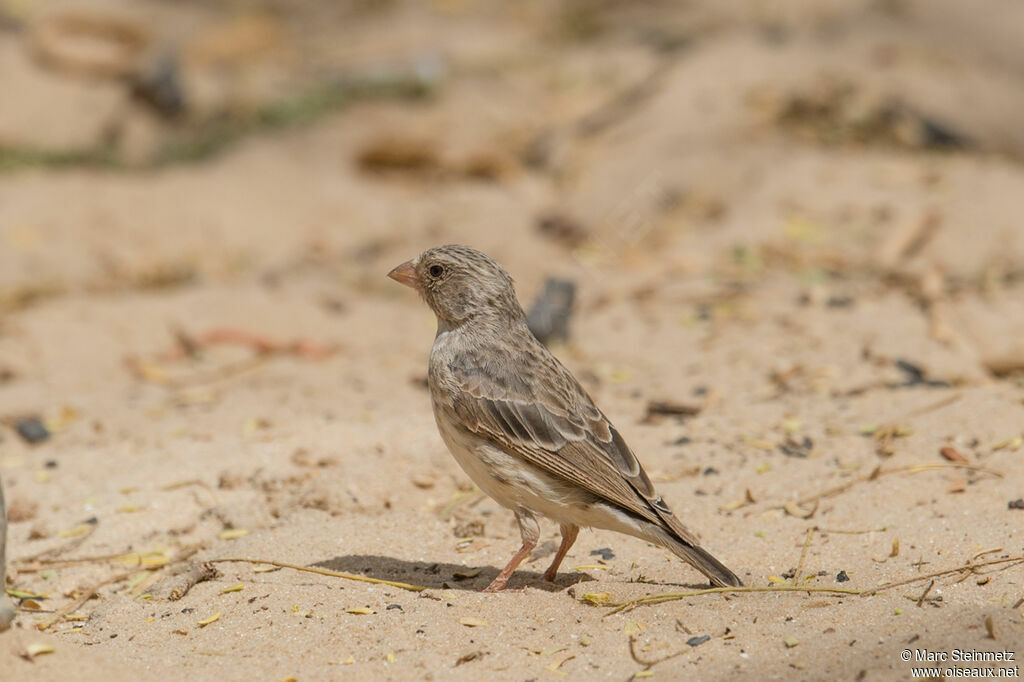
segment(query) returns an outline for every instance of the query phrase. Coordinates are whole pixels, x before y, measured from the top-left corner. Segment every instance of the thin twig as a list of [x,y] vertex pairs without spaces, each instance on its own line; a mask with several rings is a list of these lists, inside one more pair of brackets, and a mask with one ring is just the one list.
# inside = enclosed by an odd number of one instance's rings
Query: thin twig
[[209,562],[197,562],[188,568],[188,570],[175,577],[175,585],[168,591],[167,599],[171,601],[177,601],[184,597],[191,589],[194,586],[200,582],[212,580],[220,576],[219,571]]
[[977,552],[969,559],[967,563],[972,563],[982,556],[993,553],[1003,551],[1002,547],[993,548],[984,550]]
[[[140,569],[144,571],[160,571],[171,565],[179,563],[188,559],[198,551],[198,546],[193,545],[184,548],[170,561],[166,564],[146,567],[138,566],[129,571],[118,574],[99,583],[88,590],[72,603],[56,611],[54,616],[36,626],[39,630],[46,630],[65,616],[74,612],[94,596],[105,586],[119,582],[139,573]],[[128,556],[123,554],[118,557]]]
[[903,472],[912,473],[953,468],[954,469],[965,469],[991,475],[1001,479],[1005,476],[1002,473],[995,470],[984,467],[973,465],[957,463],[931,463],[927,464],[920,464],[882,472],[878,475]]
[[60,620],[78,609],[94,596],[104,587],[127,579],[140,572],[136,569],[117,574],[93,586],[87,590],[75,600],[69,604],[55,611],[54,615],[50,618],[36,625],[37,629],[42,631],[47,629]]
[[629,649],[632,659],[639,664],[645,666],[645,670],[649,670],[659,664],[685,653],[686,649],[682,649],[657,659],[649,660],[643,659],[638,653],[635,647],[637,638],[634,634],[629,636]]
[[936,402],[911,411],[903,415],[903,419],[908,419],[914,417],[920,416],[927,413],[941,408],[956,402],[962,398],[962,394],[958,393]]
[[[142,565],[143,557],[148,555],[157,556],[163,556],[161,552],[122,552],[112,554],[69,558],[65,559],[27,559],[17,562],[15,566],[19,572],[34,572],[49,568],[61,568],[92,563],[105,563],[112,562],[127,563],[128,558],[134,558],[136,566],[142,568],[151,568],[156,566],[146,566]],[[183,548],[173,559],[175,563],[183,561],[199,551],[199,546],[194,545]]]
[[868,590],[862,590],[826,587],[785,585],[781,586],[729,587],[711,588],[686,592],[665,593],[649,595],[624,602],[609,602],[600,604],[613,608],[606,616],[642,605],[655,604],[710,594],[756,592],[813,592],[870,596],[892,588],[961,572],[977,572],[977,569],[987,566],[1005,564],[1024,564],[1024,554],[991,560],[979,563],[968,562],[963,565],[918,576],[897,582],[885,584]]
[[938,571],[908,579],[892,583],[882,585],[862,593],[865,596],[870,596],[884,590],[888,590],[892,588],[921,581],[965,571],[970,572],[975,572],[977,568],[993,565],[1011,563],[1024,563],[1024,555],[1018,555],[1013,557],[991,560],[979,563],[973,563],[969,562],[961,566]]
[[922,606],[925,599],[933,587],[936,582],[933,578],[920,596],[917,600],[917,606],[920,607]]
[[15,563],[15,568],[20,572],[34,572],[48,568],[64,568],[77,565],[92,563],[101,563],[115,561],[126,556],[125,552],[112,554],[62,559],[27,559],[21,560]]
[[[956,463],[927,463],[907,466],[884,470],[876,470],[865,476],[859,477],[817,493],[807,496],[796,501],[797,505],[801,507],[828,497],[833,497],[849,489],[858,484],[875,480],[883,476],[901,473],[907,473],[914,474],[926,471],[945,469],[964,469],[992,475],[999,478],[1003,478],[1003,473],[980,466]],[[784,508],[786,503],[775,505],[771,508]]]
[[363,582],[388,585],[398,588],[417,592],[426,590],[428,587],[369,577],[351,573],[339,572],[323,569],[296,565],[277,561],[246,558],[217,558],[208,560],[207,563],[231,562],[240,562],[256,564],[265,564],[305,572]]
[[268,362],[268,355],[258,355],[253,357],[210,370],[198,371],[190,375],[179,377],[167,377],[162,374],[154,375],[149,363],[133,357],[126,358],[125,363],[129,370],[139,381],[166,387],[172,389],[191,389],[214,386],[221,382],[226,382],[257,370]]
[[797,585],[807,552],[811,543],[815,528],[813,527],[807,529],[806,535],[799,560],[791,582],[792,585]]
[[880,532],[885,532],[890,529],[886,526],[881,528],[857,530],[853,529],[839,529],[823,528],[819,526],[815,526],[813,530],[823,534],[847,534],[851,535],[862,534],[866,534]]
[[[211,495],[213,506],[219,506],[220,502],[217,494],[211,485],[199,479],[190,479],[188,480],[180,481],[162,486],[159,490],[164,491],[171,491],[176,490],[190,486],[196,486],[202,488]],[[196,495],[196,502],[203,506],[199,501]]]
[[619,603],[609,603],[604,605],[614,607],[607,615],[611,615],[640,605],[654,604],[710,594],[722,594],[760,592],[817,592],[839,594],[859,595],[863,591],[850,588],[834,588],[830,587],[781,585],[783,586],[776,586],[721,587],[682,592],[665,593],[650,595]]
[[25,562],[42,561],[57,557],[66,552],[81,546],[96,530],[99,522],[94,519],[80,524],[87,527],[86,531],[79,535],[75,536],[66,543],[40,552],[34,555],[21,559]]

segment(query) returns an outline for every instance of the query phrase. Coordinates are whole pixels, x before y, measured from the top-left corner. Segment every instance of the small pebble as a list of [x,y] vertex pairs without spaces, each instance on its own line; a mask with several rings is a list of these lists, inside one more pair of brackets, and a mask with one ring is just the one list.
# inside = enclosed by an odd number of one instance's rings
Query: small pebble
[[417,487],[421,489],[430,489],[434,487],[436,483],[432,477],[424,475],[414,475],[411,479],[412,483]]
[[1008,502],[1008,509],[1013,509],[1024,510],[1024,498],[1020,498]]
[[703,635],[701,636],[696,636],[689,638],[686,642],[689,646],[694,647],[698,646],[710,640],[710,635]]
[[841,570],[836,577],[836,582],[840,582],[840,583],[849,581],[850,579],[845,570]]
[[16,429],[18,434],[27,442],[31,444],[42,442],[50,437],[50,433],[42,421],[35,417],[31,417],[20,420],[16,424]]

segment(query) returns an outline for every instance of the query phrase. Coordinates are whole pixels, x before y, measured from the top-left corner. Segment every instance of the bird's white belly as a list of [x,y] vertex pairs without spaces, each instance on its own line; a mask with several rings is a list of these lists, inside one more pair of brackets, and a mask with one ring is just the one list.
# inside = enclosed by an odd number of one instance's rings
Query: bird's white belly
[[439,431],[449,450],[460,466],[473,482],[485,493],[504,506],[512,509],[522,506],[532,508],[524,503],[531,498],[543,493],[544,483],[537,477],[531,475],[524,463],[518,463],[512,456],[475,435],[453,426],[445,424],[445,420],[437,419]]
[[481,437],[454,426],[445,426],[445,419],[438,419],[437,423],[443,439],[457,462],[474,483],[486,494],[503,506],[514,510],[520,508],[562,523],[612,530],[646,538],[645,527],[627,514],[606,504],[596,501],[579,488],[509,454]]

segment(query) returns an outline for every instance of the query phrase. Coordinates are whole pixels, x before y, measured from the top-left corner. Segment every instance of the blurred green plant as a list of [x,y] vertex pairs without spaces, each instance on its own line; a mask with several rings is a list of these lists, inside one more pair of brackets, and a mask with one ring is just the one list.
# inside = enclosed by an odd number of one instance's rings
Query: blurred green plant
[[313,87],[306,91],[248,111],[227,113],[221,117],[202,122],[180,132],[168,134],[168,138],[153,156],[143,161],[128,161],[121,155],[115,141],[105,141],[92,147],[62,150],[51,150],[28,147],[0,146],[0,173],[39,167],[51,168],[84,167],[114,170],[135,170],[208,160],[247,137],[311,125],[323,117],[359,101],[388,98],[413,101],[427,99],[436,93],[440,81],[433,75],[412,71],[340,77]]

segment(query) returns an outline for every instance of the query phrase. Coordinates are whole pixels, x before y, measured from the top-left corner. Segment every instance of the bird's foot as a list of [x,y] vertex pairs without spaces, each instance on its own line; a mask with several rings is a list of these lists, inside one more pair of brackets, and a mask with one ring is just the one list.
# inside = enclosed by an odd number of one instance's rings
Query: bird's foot
[[495,593],[500,592],[505,590],[507,584],[507,580],[502,580],[496,579],[481,591],[483,592],[488,593]]
[[495,579],[492,583],[482,590],[483,593],[497,593],[501,592],[508,593],[526,593],[526,588],[507,588],[508,579],[503,580]]

